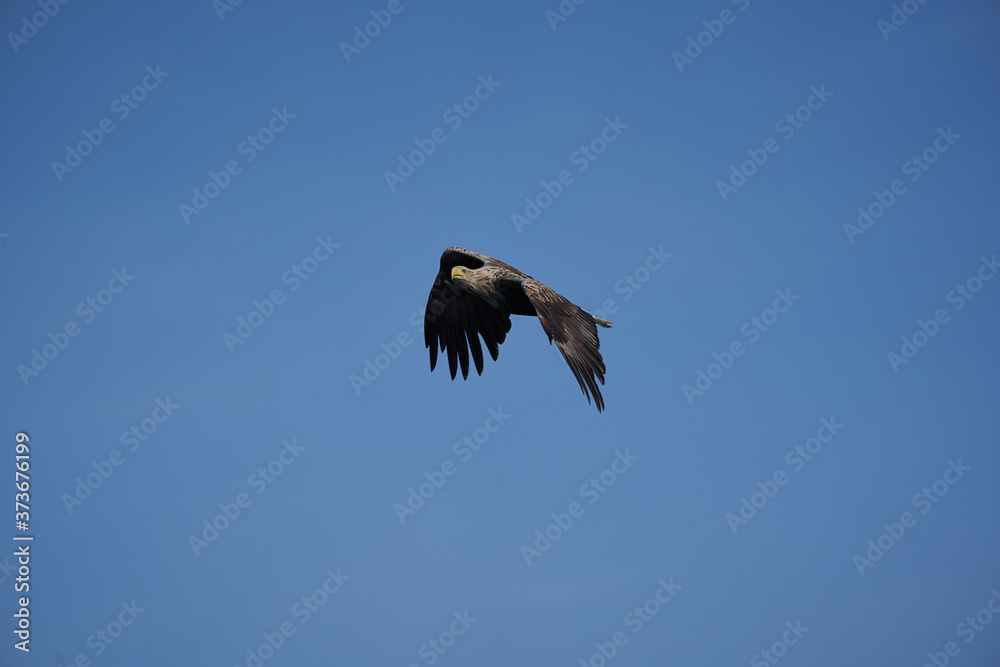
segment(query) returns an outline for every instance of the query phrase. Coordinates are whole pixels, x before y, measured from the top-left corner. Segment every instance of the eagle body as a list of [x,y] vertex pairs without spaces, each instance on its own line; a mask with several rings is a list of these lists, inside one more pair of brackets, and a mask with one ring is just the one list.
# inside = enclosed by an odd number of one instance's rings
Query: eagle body
[[455,378],[460,364],[464,380],[468,377],[470,352],[478,373],[483,371],[483,357],[480,337],[494,360],[498,359],[498,350],[511,326],[510,315],[534,316],[538,318],[551,343],[555,342],[572,370],[589,402],[592,394],[598,411],[603,411],[604,402],[597,383],[604,384],[605,366],[600,351],[596,325],[611,327],[610,322],[595,318],[545,285],[511,266],[494,258],[453,246],[442,253],[439,272],[430,293],[425,314],[425,345],[429,348],[431,371],[436,367],[438,351],[447,353],[451,377]]

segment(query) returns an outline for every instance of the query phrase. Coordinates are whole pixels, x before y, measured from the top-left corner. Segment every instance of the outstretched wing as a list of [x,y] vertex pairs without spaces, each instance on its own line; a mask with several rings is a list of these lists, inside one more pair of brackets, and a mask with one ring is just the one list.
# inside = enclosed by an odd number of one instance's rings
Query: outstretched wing
[[464,379],[468,377],[470,349],[478,374],[483,372],[483,355],[479,338],[481,337],[494,361],[498,358],[498,346],[503,343],[511,325],[508,313],[498,310],[476,295],[460,288],[451,281],[451,269],[457,265],[473,269],[481,267],[492,258],[459,248],[448,248],[442,255],[439,273],[431,290],[425,312],[425,346],[429,348],[431,371],[436,367],[438,351],[447,352],[451,377],[455,379],[459,361]]
[[599,350],[600,345],[594,319],[591,315],[545,285],[533,280],[522,283],[524,292],[534,307],[543,328],[551,342],[555,342],[573,372],[589,402],[591,392],[598,411],[604,410],[604,401],[594,377],[603,385],[606,368]]

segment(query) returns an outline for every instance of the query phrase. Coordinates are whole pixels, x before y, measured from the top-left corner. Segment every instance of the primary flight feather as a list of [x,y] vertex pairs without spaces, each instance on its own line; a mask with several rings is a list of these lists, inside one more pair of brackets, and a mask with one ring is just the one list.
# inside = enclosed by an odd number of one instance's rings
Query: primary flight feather
[[589,402],[592,393],[598,411],[604,410],[604,401],[597,383],[604,384],[605,365],[599,350],[600,344],[595,324],[610,329],[610,322],[592,316],[545,285],[505,263],[488,256],[453,246],[445,250],[440,261],[440,269],[430,293],[425,313],[425,345],[429,348],[431,371],[435,368],[439,351],[447,353],[451,375],[454,380],[460,364],[464,380],[468,377],[470,352],[478,373],[483,372],[483,355],[480,337],[494,360],[498,358],[498,350],[511,326],[510,315],[537,316],[551,344],[554,341],[573,372]]

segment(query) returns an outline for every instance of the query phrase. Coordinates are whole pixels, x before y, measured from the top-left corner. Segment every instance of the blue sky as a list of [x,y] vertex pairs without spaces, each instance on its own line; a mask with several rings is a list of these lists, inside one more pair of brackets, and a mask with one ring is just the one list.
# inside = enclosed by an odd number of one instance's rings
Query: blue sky
[[[30,534],[30,654],[15,648],[16,541],[0,551],[3,665],[592,665],[997,665],[1000,655],[1000,569],[997,556],[998,308],[998,6],[992,2],[893,3],[631,2],[448,3],[390,2],[115,5],[19,1],[3,5],[3,209],[0,250],[4,313],[0,391],[8,498],[13,497],[16,433],[30,437],[30,529],[22,533],[8,514],[8,536]],[[615,324],[600,333],[607,374],[603,415],[588,403],[536,320],[517,317],[496,361],[464,382],[430,370],[419,321],[443,250],[455,244],[502,259]]]

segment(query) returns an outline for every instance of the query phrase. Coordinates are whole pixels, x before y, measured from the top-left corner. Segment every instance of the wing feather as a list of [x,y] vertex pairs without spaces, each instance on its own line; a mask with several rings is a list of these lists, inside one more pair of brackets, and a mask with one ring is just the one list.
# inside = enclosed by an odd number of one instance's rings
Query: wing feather
[[545,285],[530,279],[522,284],[523,291],[534,307],[541,324],[550,341],[556,344],[572,371],[589,403],[592,395],[598,411],[604,410],[604,401],[597,382],[603,385],[606,368],[599,350],[600,344],[595,323],[592,316]]
[[483,357],[480,336],[494,360],[498,359],[498,345],[503,342],[510,327],[509,313],[502,312],[479,297],[458,287],[451,279],[451,269],[455,266],[478,268],[493,260],[487,256],[458,248],[449,248],[442,253],[440,269],[430,293],[425,313],[424,331],[425,335],[425,345],[430,351],[431,371],[435,368],[439,350],[447,354],[451,378],[455,378],[460,366],[464,380],[468,378],[470,350],[477,371],[480,375],[483,370]]
[[465,332],[468,343],[478,374],[482,374],[484,362],[482,350],[479,337],[476,333],[481,327],[476,311],[473,309],[467,309],[467,319],[468,327]]

